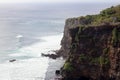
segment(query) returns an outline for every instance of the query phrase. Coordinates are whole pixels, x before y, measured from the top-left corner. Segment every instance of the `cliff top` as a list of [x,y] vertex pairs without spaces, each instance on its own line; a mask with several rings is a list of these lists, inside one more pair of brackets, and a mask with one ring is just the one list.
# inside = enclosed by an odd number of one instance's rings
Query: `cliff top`
[[88,15],[75,18],[70,18],[66,20],[74,24],[74,21],[72,20],[79,20],[81,26],[82,25],[93,25],[91,26],[95,25],[93,26],[104,24],[110,24],[108,23],[113,24],[119,22],[120,22],[120,5],[116,5],[118,6],[112,6],[111,8],[107,8],[107,9],[101,11],[100,14],[92,15]]

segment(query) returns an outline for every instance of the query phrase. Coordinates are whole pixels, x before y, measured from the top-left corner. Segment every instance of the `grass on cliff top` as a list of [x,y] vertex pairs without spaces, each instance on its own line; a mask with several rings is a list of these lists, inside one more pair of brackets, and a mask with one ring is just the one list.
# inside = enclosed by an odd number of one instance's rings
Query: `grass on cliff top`
[[120,5],[114,7],[113,5],[111,8],[108,8],[100,12],[101,13],[96,15],[92,15],[82,16],[78,18],[78,19],[83,22],[84,25],[98,25],[102,23],[104,24],[109,23],[113,22],[112,23],[120,22]]

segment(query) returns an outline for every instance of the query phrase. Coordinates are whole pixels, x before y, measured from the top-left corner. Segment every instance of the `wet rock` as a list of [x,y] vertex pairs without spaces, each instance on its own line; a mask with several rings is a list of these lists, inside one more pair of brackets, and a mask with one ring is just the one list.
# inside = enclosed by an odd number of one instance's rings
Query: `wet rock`
[[42,53],[41,55],[44,57],[48,57],[54,59],[61,57],[60,56],[56,54],[46,54]]
[[9,60],[9,62],[15,62],[16,60],[17,59],[13,59]]
[[55,73],[56,75],[60,75],[60,70],[56,70]]

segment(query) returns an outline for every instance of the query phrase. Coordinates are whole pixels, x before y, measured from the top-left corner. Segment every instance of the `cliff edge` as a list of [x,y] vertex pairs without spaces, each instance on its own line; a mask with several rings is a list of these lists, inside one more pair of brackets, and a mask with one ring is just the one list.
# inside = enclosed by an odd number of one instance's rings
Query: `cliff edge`
[[70,18],[66,20],[66,22],[64,30],[64,35],[62,40],[61,43],[62,46],[59,52],[61,54],[67,58],[65,63],[61,69],[61,73],[63,77],[63,80],[120,80],[120,5],[116,6],[113,6],[100,12],[100,14],[96,15],[89,15],[76,18]]

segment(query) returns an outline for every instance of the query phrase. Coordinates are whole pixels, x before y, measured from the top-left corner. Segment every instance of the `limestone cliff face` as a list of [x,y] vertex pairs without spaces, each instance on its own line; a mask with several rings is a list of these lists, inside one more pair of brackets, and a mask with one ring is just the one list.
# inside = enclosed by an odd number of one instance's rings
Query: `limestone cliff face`
[[105,10],[101,11],[101,13],[97,15],[88,15],[84,17],[72,18],[66,20],[64,31],[64,35],[62,40],[61,43],[62,46],[59,52],[63,55],[66,56],[67,56],[66,62],[65,63],[61,69],[63,78],[63,80],[120,80],[120,14],[120,5],[117,5],[119,6],[109,8]]
[[[72,18],[74,19],[67,19],[66,22],[64,32],[64,36],[61,42],[62,47],[61,49],[65,55],[66,54],[68,56],[67,60],[65,64],[62,69],[62,74],[64,78],[64,80],[71,80],[78,79],[82,77],[88,78],[86,79],[89,80],[120,80],[120,23],[108,24],[101,25],[97,26],[91,26],[83,27],[84,22],[76,18]],[[80,80],[82,80],[81,78]]]
[[[76,28],[78,25],[83,24],[84,24],[84,21],[80,20],[76,18],[72,19],[74,18],[70,18],[66,20],[64,29],[64,33],[63,37],[61,41],[61,46],[62,46],[60,50],[59,49],[59,53],[63,55],[63,56],[67,56],[69,54],[71,42],[71,37],[69,33],[70,29]],[[64,55],[64,53],[65,53],[65,54]]]

